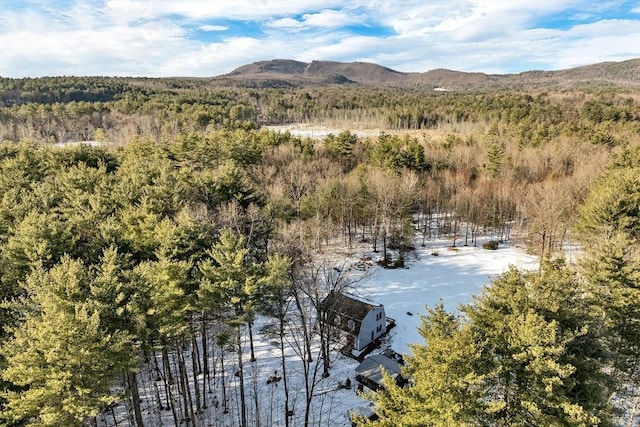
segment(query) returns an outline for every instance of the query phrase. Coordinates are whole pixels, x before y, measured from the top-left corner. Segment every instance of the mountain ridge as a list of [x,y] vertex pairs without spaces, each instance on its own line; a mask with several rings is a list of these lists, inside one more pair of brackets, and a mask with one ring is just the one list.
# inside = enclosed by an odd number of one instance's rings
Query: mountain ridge
[[427,87],[449,90],[472,90],[476,89],[557,86],[572,86],[584,84],[610,84],[640,86],[640,58],[616,62],[605,62],[553,71],[532,70],[514,74],[488,74],[480,72],[467,72],[438,68],[422,72],[402,72],[378,64],[365,62],[343,62],[314,60],[309,63],[290,59],[277,59],[255,62],[241,66],[228,73],[213,78],[215,82],[237,86],[260,87],[298,87],[307,85],[340,84],[401,87]]

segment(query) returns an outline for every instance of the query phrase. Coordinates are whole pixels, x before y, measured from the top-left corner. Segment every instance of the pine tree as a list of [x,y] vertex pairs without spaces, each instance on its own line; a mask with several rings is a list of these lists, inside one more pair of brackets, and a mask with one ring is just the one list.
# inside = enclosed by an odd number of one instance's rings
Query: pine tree
[[640,162],[640,144],[635,147],[623,150],[613,157],[603,173],[589,193],[579,209],[576,227],[578,240],[586,244],[599,240],[601,235],[611,233],[624,232],[634,241],[640,241]]
[[425,345],[412,345],[413,355],[406,358],[406,367],[401,374],[409,380],[409,387],[403,387],[386,375],[384,382],[386,389],[368,397],[375,399],[374,411],[380,417],[379,421],[372,422],[359,418],[358,425],[403,426],[427,426],[442,427],[456,425],[465,425],[483,410],[481,387],[483,377],[473,373],[473,366],[478,362],[481,350],[476,347],[471,329],[463,324],[460,318],[446,312],[441,302],[433,308],[427,308],[427,314],[421,317],[420,334],[425,340]]
[[[247,419],[244,380],[242,333],[242,327],[246,324],[251,335],[254,312],[255,298],[260,297],[257,293],[258,287],[257,265],[250,259],[248,250],[244,245],[244,238],[235,234],[230,229],[224,229],[221,234],[219,242],[215,244],[210,253],[211,261],[202,263],[200,267],[204,281],[200,289],[200,294],[212,297],[221,296],[220,308],[229,325],[236,329],[236,348],[238,361],[240,389],[241,423],[243,427],[247,426]],[[253,343],[250,339],[251,349],[251,359],[255,361],[253,351]]]
[[611,383],[604,371],[605,361],[598,320],[590,314],[584,289],[574,273],[560,261],[546,261],[541,274],[525,272],[513,268],[499,277],[473,303],[461,307],[466,318],[463,323],[445,312],[441,305],[435,308],[423,319],[420,331],[426,341],[424,345],[416,345],[404,371],[410,382],[409,387],[401,388],[385,379],[385,391],[373,397],[375,402],[374,411],[381,418],[375,422],[358,419],[360,425],[405,426],[490,425],[501,426],[524,425],[564,425],[581,426],[610,425],[612,412],[608,402]]
[[588,242],[593,239],[598,240],[598,237],[610,227],[617,231],[627,232],[633,240],[640,241],[640,167],[634,168],[616,169],[606,173],[604,177],[599,180],[579,209],[579,217],[577,225],[580,240]]
[[485,143],[487,147],[487,163],[486,168],[490,174],[490,176],[495,178],[499,176],[503,167],[503,163],[506,150],[506,146],[505,142],[501,137],[497,124],[493,124],[485,137]]
[[131,282],[131,264],[130,257],[120,254],[117,248],[112,246],[105,249],[98,265],[94,267],[95,271],[95,276],[90,285],[90,296],[101,305],[101,317],[104,325],[113,331],[126,331],[135,336],[143,336],[144,322],[144,315],[137,301],[139,289]]
[[171,340],[180,338],[184,336],[189,326],[187,319],[192,308],[190,298],[186,291],[190,266],[187,261],[173,261],[160,255],[158,261],[151,261],[140,264],[134,271],[141,283],[148,298],[146,312],[148,316],[148,327],[160,337]]
[[523,272],[513,268],[493,282],[472,305],[465,306],[463,310],[482,342],[483,356],[476,372],[487,375],[484,380],[488,407],[486,422],[490,424],[507,425],[531,422],[541,425],[564,423],[571,425],[606,425],[610,420],[611,412],[608,403],[610,381],[603,371],[606,361],[602,346],[598,319],[589,311],[584,289],[575,274],[561,260],[543,261],[541,273]]
[[614,234],[604,235],[602,241],[589,247],[581,261],[584,278],[588,285],[593,297],[594,309],[602,312],[606,319],[606,332],[607,341],[615,366],[627,374],[626,381],[640,383],[640,252],[626,234],[618,232]]
[[[191,297],[186,291],[188,281],[188,274],[191,268],[190,264],[185,261],[173,261],[158,253],[158,261],[148,261],[137,266],[134,271],[134,280],[140,287],[139,305],[147,316],[145,332],[145,344],[149,346],[159,346],[161,352],[166,392],[175,423],[179,422],[175,406],[176,399],[173,394],[171,383],[176,378],[181,386],[182,408],[181,419],[192,419],[190,400],[190,389],[182,355],[184,341],[188,334],[191,325],[189,319],[192,312]],[[169,353],[173,349],[178,359],[179,376],[174,378],[176,373],[172,372],[169,361]],[[131,386],[135,387],[135,377],[130,380]]]
[[341,164],[345,170],[351,169],[353,166],[353,154],[354,148],[358,143],[358,136],[348,130],[346,130],[341,132],[336,136],[330,133],[324,140],[325,147],[331,156],[341,163]]
[[3,248],[0,264],[2,268],[2,279],[5,284],[15,288],[18,283],[24,280],[34,267],[41,265],[48,269],[56,264],[64,253],[71,252],[71,234],[66,221],[53,213],[40,213],[34,208],[23,220],[16,224],[14,233]]
[[619,396],[634,388],[637,402],[637,391],[640,380],[640,254],[638,247],[640,239],[640,145],[622,149],[613,157],[607,166],[603,175],[592,189],[579,209],[576,230],[576,235],[583,245],[585,254],[581,260],[583,276],[592,297],[592,309],[601,314],[605,320],[606,343],[610,356],[610,371],[618,382]]
[[496,140],[492,140],[489,144],[487,148],[487,156],[488,162],[486,167],[491,177],[495,178],[499,176],[503,167],[503,163],[506,150],[506,144],[502,141]]
[[[122,355],[134,359],[140,350],[141,345],[146,350],[150,345],[146,321],[145,304],[141,304],[140,291],[135,282],[131,280],[131,266],[130,257],[121,255],[115,247],[105,249],[99,264],[95,268],[95,277],[92,281],[90,287],[91,298],[99,305],[101,322],[109,333],[126,333],[136,345],[129,347],[130,354]],[[139,395],[135,369],[131,369],[121,374],[125,378],[134,411],[134,416],[138,427],[143,426]]]
[[99,305],[87,299],[88,279],[85,269],[80,262],[65,258],[49,272],[39,269],[29,276],[27,283],[30,298],[25,306],[25,316],[21,323],[14,329],[12,338],[3,344],[1,351],[7,362],[7,367],[2,373],[3,379],[20,388],[2,394],[8,402],[0,418],[10,423],[24,423],[43,426],[80,425],[89,417],[95,416],[100,408],[117,400],[108,390],[117,376],[133,367],[136,359],[132,356],[130,336],[124,332],[111,332],[101,323]]

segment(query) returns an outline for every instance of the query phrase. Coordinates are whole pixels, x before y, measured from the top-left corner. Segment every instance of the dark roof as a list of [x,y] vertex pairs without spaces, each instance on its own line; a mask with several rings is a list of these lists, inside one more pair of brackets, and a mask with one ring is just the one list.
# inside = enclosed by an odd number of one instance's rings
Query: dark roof
[[350,295],[331,291],[329,295],[321,302],[320,306],[323,311],[331,311],[341,315],[345,315],[354,320],[362,321],[371,310],[372,308],[381,306],[382,305],[371,302],[366,302]]
[[356,372],[357,376],[361,376],[381,386],[383,382],[381,367],[383,367],[392,378],[397,381],[401,374],[401,365],[396,361],[381,354],[368,355],[361,364],[356,367]]

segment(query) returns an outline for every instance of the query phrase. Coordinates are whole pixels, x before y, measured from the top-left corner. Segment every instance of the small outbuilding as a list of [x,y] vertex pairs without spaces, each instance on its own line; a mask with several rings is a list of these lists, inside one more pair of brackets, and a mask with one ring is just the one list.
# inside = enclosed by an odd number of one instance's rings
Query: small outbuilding
[[402,385],[406,384],[406,380],[402,377],[401,372],[402,366],[396,361],[382,354],[368,355],[356,368],[356,381],[374,391],[384,389],[382,370],[383,368],[387,373],[398,385]]
[[378,304],[355,296],[332,291],[320,304],[320,310],[324,320],[333,326],[349,334],[348,336],[349,344],[357,351],[363,350],[366,346],[372,343],[386,333],[387,320],[383,304]]

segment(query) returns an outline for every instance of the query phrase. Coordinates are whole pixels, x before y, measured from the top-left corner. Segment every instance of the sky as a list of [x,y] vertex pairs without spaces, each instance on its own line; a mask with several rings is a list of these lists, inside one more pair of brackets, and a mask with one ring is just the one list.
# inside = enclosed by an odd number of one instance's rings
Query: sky
[[534,70],[555,70],[607,61],[618,61],[640,57],[640,0],[233,0],[0,0],[0,76],[12,78],[67,75],[170,77],[175,76],[209,77],[228,73],[241,65],[272,59],[291,59],[307,62],[314,60],[371,62],[405,72],[423,72],[440,67],[460,71],[503,74]]

